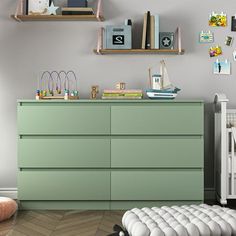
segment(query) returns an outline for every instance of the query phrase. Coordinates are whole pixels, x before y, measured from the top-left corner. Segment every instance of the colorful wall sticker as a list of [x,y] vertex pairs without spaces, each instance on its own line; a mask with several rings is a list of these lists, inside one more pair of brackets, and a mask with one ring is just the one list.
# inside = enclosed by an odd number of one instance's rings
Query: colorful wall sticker
[[227,36],[225,41],[225,45],[228,46],[232,46],[233,41],[233,37],[229,36]]
[[209,49],[209,53],[210,57],[215,57],[221,55],[222,55],[222,50],[220,46],[218,45],[216,46],[214,46]]
[[219,75],[230,75],[231,73],[231,64],[228,60],[222,61],[216,60],[216,62],[214,62],[213,69],[213,73]]
[[236,48],[233,53],[233,58],[235,62],[236,60]]
[[231,25],[231,31],[236,31],[236,15],[234,16],[232,16]]
[[221,14],[219,13],[212,12],[209,17],[209,26],[216,27],[226,27],[227,25],[227,15],[222,12]]
[[202,43],[213,43],[214,41],[214,34],[210,31],[201,31],[199,35],[199,42]]

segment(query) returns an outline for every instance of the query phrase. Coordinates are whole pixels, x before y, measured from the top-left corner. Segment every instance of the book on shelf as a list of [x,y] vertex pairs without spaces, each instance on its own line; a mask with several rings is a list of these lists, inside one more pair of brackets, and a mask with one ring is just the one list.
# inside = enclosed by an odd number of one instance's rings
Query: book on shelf
[[62,10],[62,15],[93,15],[94,13],[93,9],[88,7],[64,7],[60,10]]
[[136,93],[141,94],[142,94],[142,90],[137,90],[133,89],[127,90],[129,89],[125,90],[118,90],[114,89],[116,90],[104,90],[104,93],[115,94],[119,94],[117,93],[121,94],[125,94],[123,93],[130,94],[128,93],[134,94],[138,94]]
[[103,95],[102,98],[105,99],[142,99],[143,95],[143,94],[142,90],[135,89],[125,90],[110,90],[108,89],[103,91]]
[[142,99],[141,95],[140,97],[124,97],[126,96],[120,97],[122,96],[118,97],[110,97],[102,96],[102,99],[105,99],[110,100],[108,99],[113,100],[123,100],[121,99],[126,100],[136,100],[134,99],[138,100],[136,99]]
[[144,49],[159,49],[159,15],[151,15],[150,11],[148,11],[148,12],[144,14],[143,28],[142,39],[142,44],[141,48]]
[[146,41],[147,27],[147,13],[145,13],[144,16],[143,26],[142,41],[142,49],[146,49]]
[[146,28],[147,26],[146,33],[146,40],[145,49],[150,49],[151,47],[151,15],[149,10],[147,13],[147,23]]
[[69,8],[70,7],[88,7],[88,1],[86,0],[68,0],[67,4]]

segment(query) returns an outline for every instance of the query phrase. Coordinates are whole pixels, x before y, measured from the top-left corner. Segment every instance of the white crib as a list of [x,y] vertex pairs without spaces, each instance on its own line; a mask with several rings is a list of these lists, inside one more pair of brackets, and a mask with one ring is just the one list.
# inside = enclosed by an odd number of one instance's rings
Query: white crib
[[236,199],[236,180],[235,182],[236,174],[236,159],[235,161],[236,153],[236,109],[227,109],[227,104],[228,100],[224,94],[216,94],[215,97],[215,164],[216,176],[215,174],[216,192],[217,198],[222,205],[226,205],[228,199]]

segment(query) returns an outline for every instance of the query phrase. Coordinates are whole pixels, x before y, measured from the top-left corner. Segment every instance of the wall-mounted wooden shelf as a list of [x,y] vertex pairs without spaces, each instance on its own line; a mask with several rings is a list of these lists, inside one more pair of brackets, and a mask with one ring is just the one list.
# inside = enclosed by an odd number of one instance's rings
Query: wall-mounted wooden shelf
[[23,21],[21,22],[28,21],[104,21],[104,17],[102,16],[97,17],[96,15],[20,15],[14,16],[16,15],[11,15],[12,18],[18,21]]
[[16,11],[14,15],[11,15],[11,19],[12,18],[17,21],[21,22],[28,21],[104,21],[104,18],[102,12],[102,0],[97,0],[97,8],[94,14],[92,15],[24,15],[23,12],[23,8],[22,1],[20,0],[18,0]]
[[103,32],[103,28],[100,29],[98,33],[97,49],[92,50],[98,55],[117,54],[163,54],[178,55],[182,55],[186,52],[184,51],[186,50],[182,49],[182,44],[181,31],[179,27],[176,29],[175,36],[175,45],[174,49],[107,49],[103,48],[103,36],[104,38]]
[[119,49],[99,49],[99,51],[96,50],[98,49],[94,49],[94,53],[99,54],[97,55],[115,54],[168,54],[179,55],[183,55],[185,51],[182,48],[180,52],[178,49],[169,50],[163,49],[127,49],[121,50],[123,49],[117,50]]

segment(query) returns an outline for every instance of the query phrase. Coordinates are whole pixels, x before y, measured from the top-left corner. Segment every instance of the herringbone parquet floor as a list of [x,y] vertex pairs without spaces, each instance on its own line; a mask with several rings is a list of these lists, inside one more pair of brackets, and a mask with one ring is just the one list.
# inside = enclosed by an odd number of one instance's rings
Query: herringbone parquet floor
[[113,232],[112,228],[115,223],[121,225],[122,216],[124,212],[120,211],[19,211],[16,217],[6,221],[0,223],[0,235],[3,236],[105,236]]

